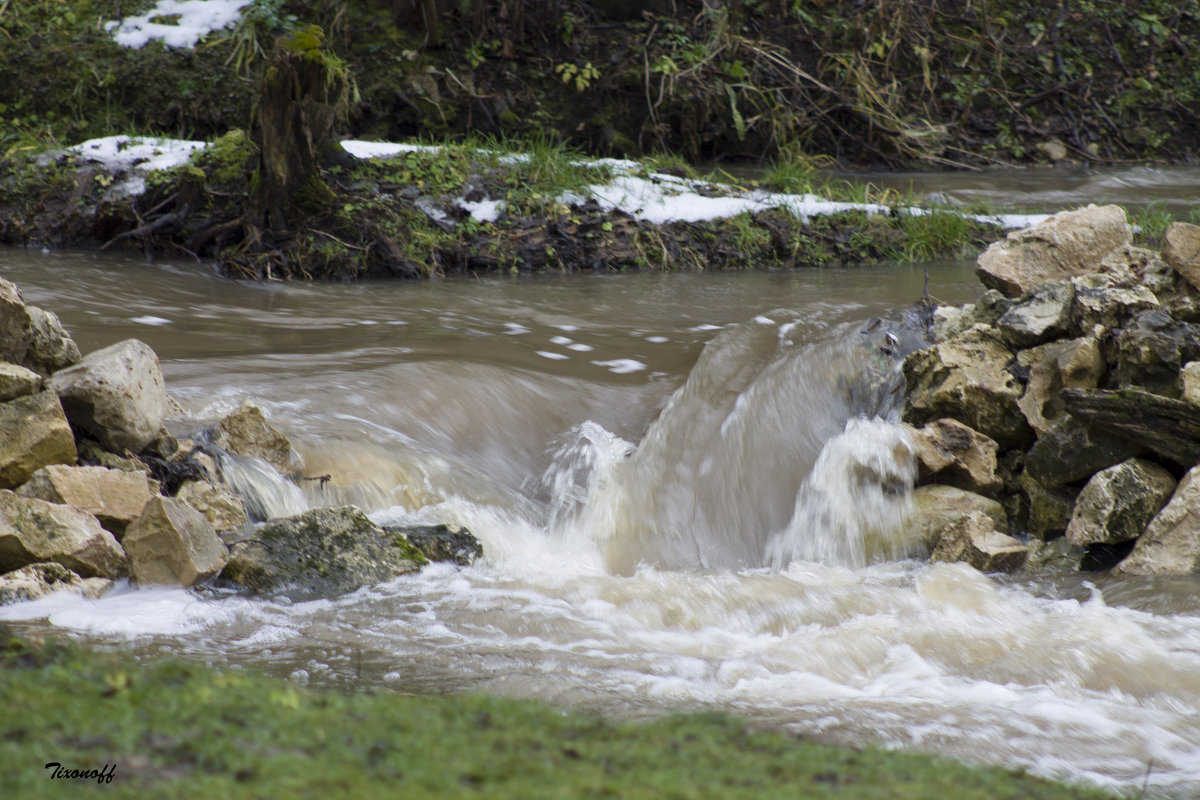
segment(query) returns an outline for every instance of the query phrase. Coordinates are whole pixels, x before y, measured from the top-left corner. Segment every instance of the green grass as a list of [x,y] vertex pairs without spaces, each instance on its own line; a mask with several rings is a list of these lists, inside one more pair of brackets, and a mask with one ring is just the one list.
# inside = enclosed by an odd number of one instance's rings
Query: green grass
[[[1026,800],[1099,800],[1110,795],[992,768],[976,768],[924,755],[839,748],[774,733],[755,732],[730,716],[705,714],[672,717],[644,724],[619,724],[595,716],[567,713],[536,703],[482,696],[424,697],[384,693],[316,690],[242,671],[220,672],[189,663],[140,664],[125,656],[52,643],[38,648],[0,631],[6,643],[0,658],[0,763],[5,764],[4,795],[12,800],[86,791],[86,785],[108,797],[337,798],[730,798],[854,798],[858,800]],[[51,780],[44,764],[54,761],[69,769],[91,770],[115,763],[112,782],[99,789],[87,781]]]

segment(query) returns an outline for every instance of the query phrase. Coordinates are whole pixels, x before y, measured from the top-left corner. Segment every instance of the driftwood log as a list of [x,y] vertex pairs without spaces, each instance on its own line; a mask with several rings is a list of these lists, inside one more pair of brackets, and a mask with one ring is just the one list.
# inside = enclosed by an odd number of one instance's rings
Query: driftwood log
[[1061,395],[1067,412],[1091,425],[1140,444],[1182,467],[1190,467],[1200,462],[1200,408],[1185,401],[1166,397],[1135,388],[1125,388],[1114,390],[1090,389],[1063,389]]

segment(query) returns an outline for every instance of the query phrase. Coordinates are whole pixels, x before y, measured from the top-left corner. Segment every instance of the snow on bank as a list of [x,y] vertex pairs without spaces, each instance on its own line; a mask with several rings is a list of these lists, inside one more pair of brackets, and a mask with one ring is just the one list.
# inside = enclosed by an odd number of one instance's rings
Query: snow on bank
[[241,10],[251,4],[253,0],[159,0],[155,6],[144,14],[106,23],[106,30],[112,32],[114,40],[122,46],[139,49],[152,40],[161,40],[166,47],[190,49],[194,48],[199,39],[216,30],[221,30],[237,23],[241,18]]
[[87,141],[68,149],[87,161],[100,164],[106,168],[115,171],[129,170],[134,168],[146,171],[153,171],[185,165],[194,153],[207,147],[207,142],[199,141],[121,136],[112,136]]
[[[591,185],[586,196],[565,193],[560,200],[572,205],[593,199],[605,210],[625,212],[642,221],[659,224],[675,221],[698,222],[781,208],[802,219],[856,210],[872,214],[892,213],[892,207],[877,204],[836,202],[809,194],[774,193],[644,171],[636,161],[602,159],[591,163],[610,168],[614,176],[608,183]],[[206,142],[117,136],[91,140],[69,149],[83,158],[116,171],[165,169],[186,164],[191,155],[207,146]],[[402,153],[437,150],[435,145],[355,141],[342,141],[344,150],[359,158],[390,158]],[[460,197],[454,202],[481,222],[494,222],[503,212],[503,201],[491,198],[472,202]],[[973,218],[1008,229],[1029,227],[1049,218],[1049,214],[1006,214]],[[126,194],[139,194],[141,178],[135,175],[118,187]],[[901,209],[905,214],[922,215],[930,211],[916,207]],[[426,213],[435,213],[432,204]]]

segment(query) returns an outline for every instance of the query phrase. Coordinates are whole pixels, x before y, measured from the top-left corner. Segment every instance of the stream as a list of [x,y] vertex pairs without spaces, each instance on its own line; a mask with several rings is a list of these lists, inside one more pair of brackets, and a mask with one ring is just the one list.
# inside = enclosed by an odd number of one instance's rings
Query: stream
[[[1011,767],[1163,798],[1200,797],[1200,577],[1114,579],[1102,574],[986,576],[960,564],[926,564],[888,523],[903,517],[905,475],[892,456],[899,429],[886,419],[897,401],[888,383],[900,359],[881,350],[888,323],[923,293],[924,265],[748,273],[508,276],[349,285],[234,283],[204,265],[91,253],[2,249],[0,275],[18,284],[27,302],[58,312],[84,352],[135,336],[158,352],[169,389],[188,414],[171,424],[180,436],[199,431],[251,398],[305,457],[305,474],[333,476],[295,490],[266,475],[254,479],[280,512],[354,502],[380,522],[466,525],[483,543],[484,558],[466,569],[441,564],[337,599],[305,602],[121,585],[98,601],[60,595],[0,609],[0,617],[28,630],[60,628],[96,645],[127,647],[142,658],[183,657],[223,666],[246,664],[307,683],[430,693],[491,692],[637,719],[677,710],[724,710],[764,725],[850,745],[873,743]],[[969,260],[929,264],[930,294],[943,303],[967,303],[981,292]],[[1014,202],[1043,211],[1074,185],[1050,172]],[[1200,193],[1200,171],[1158,186],[1158,198],[1187,208]],[[1121,181],[1140,186],[1144,171],[1095,176],[1087,194],[1121,201]],[[947,192],[990,192],[942,175]]]

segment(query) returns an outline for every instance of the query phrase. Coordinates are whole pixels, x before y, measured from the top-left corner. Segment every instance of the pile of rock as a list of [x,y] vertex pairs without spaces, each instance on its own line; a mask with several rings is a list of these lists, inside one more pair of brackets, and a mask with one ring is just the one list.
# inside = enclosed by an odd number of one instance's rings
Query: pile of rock
[[1174,574],[1200,571],[1200,323],[1200,226],[1172,224],[1162,254],[1132,246],[1132,232],[1121,207],[1089,207],[1060,214],[991,246],[979,257],[977,273],[987,290],[974,305],[936,309],[933,345],[908,355],[902,366],[908,389],[903,414],[918,452],[922,483],[915,491],[916,521],[936,559],[965,560],[986,571],[1021,567],[1027,559],[1064,561],[1083,569],[1108,569],[1127,574]]
[[217,578],[252,591],[294,591],[305,596],[339,593],[420,568],[427,558],[408,542],[405,529],[383,531],[354,507],[315,510],[256,529],[249,525],[243,500],[225,483],[213,454],[231,453],[261,459],[283,474],[298,477],[302,462],[285,436],[269,425],[259,407],[246,403],[204,434],[207,444],[177,439],[163,427],[172,406],[155,352],[141,341],[127,340],[82,356],[56,315],[25,303],[17,286],[0,278],[0,603],[36,598],[60,589],[75,589],[94,597],[125,576],[138,583],[192,586]]

